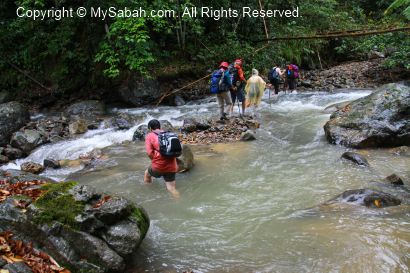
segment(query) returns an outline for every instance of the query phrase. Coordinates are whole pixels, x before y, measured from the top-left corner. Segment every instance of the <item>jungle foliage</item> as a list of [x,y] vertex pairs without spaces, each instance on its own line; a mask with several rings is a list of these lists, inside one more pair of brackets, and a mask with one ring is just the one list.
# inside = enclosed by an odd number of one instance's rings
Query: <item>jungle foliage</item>
[[[74,0],[19,0],[0,2],[0,90],[34,93],[43,85],[54,92],[77,92],[83,88],[96,89],[110,82],[119,81],[131,73],[136,73],[144,77],[150,77],[160,72],[165,67],[200,67],[206,75],[206,69],[213,68],[222,60],[232,60],[238,57],[244,58],[246,71],[253,67],[266,68],[275,63],[295,62],[307,68],[319,68],[319,55],[324,66],[351,59],[365,59],[368,52],[373,49],[390,52],[385,62],[386,67],[401,66],[409,69],[410,41],[408,33],[395,33],[351,39],[283,41],[266,43],[256,41],[269,37],[308,35],[346,30],[381,28],[391,26],[409,25],[409,0],[280,0],[246,1],[156,0],[138,0],[130,1],[122,0],[106,1],[86,0],[81,2]],[[88,10],[93,7],[125,9],[166,10],[174,10],[180,15],[186,7],[211,7],[215,10],[223,8],[241,9],[244,5],[259,10],[262,3],[264,9],[288,9],[299,8],[300,18],[266,18],[266,31],[263,18],[250,18],[234,17],[217,19],[211,18],[181,16],[170,18],[151,17],[135,18],[118,17],[101,19],[88,16],[81,18],[76,16],[72,18],[36,20],[17,17],[16,10],[19,6],[28,9],[57,9],[83,6]]]

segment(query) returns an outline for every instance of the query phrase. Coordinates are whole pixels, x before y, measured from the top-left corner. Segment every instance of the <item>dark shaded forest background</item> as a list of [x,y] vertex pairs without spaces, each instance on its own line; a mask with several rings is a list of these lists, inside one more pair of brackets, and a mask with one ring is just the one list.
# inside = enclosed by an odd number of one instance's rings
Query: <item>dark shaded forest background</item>
[[[60,99],[74,94],[110,93],[131,76],[145,78],[166,77],[175,78],[184,73],[190,74],[192,78],[204,76],[222,60],[231,61],[238,57],[244,58],[247,72],[253,67],[264,70],[272,66],[273,61],[282,65],[288,62],[294,62],[306,69],[314,69],[352,60],[366,60],[368,52],[375,49],[381,52],[388,53],[383,65],[387,67],[399,67],[410,69],[410,40],[408,32],[399,32],[356,38],[338,38],[322,40],[273,41],[262,49],[267,43],[258,41],[270,37],[312,35],[338,31],[363,29],[368,30],[392,27],[408,26],[410,17],[410,0],[301,0],[227,1],[173,0],[136,1],[58,0],[20,0],[16,1],[1,1],[0,6],[0,90],[11,92],[21,100],[30,100],[50,94]],[[159,9],[181,10],[187,6],[241,9],[244,5],[258,10],[261,3],[264,9],[291,9],[298,6],[301,18],[266,18],[266,31],[263,18],[223,18],[217,21],[212,18],[108,18],[104,20],[87,16],[83,18],[65,18],[59,21],[50,18],[43,21],[16,17],[16,9],[21,6],[28,9],[75,8],[80,6],[108,8],[113,6],[119,9],[126,7],[132,9],[142,7],[146,10]]]

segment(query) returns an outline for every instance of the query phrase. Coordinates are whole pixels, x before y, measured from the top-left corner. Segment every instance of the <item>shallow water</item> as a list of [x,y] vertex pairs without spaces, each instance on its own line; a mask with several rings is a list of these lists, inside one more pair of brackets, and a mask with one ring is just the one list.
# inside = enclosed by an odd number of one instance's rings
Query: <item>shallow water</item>
[[[196,165],[190,172],[177,175],[177,186],[181,194],[180,200],[171,199],[161,179],[148,186],[142,184],[143,172],[149,162],[145,154],[143,143],[122,142],[131,139],[135,127],[127,131],[115,131],[111,129],[100,129],[74,140],[41,147],[30,156],[31,160],[41,162],[45,157],[64,158],[77,158],[79,154],[101,147],[110,158],[92,172],[72,173],[81,167],[48,172],[51,177],[74,179],[107,192],[118,194],[136,202],[146,209],[151,219],[151,225],[147,235],[134,258],[133,268],[128,272],[181,272],[192,268],[196,272],[409,272],[410,260],[410,204],[384,209],[370,209],[352,204],[326,205],[321,204],[346,190],[368,187],[380,187],[389,193],[398,191],[375,182],[394,172],[410,182],[410,157],[394,155],[390,150],[362,150],[372,168],[367,169],[339,160],[346,148],[328,144],[324,137],[323,126],[331,115],[323,113],[324,108],[333,103],[354,99],[367,95],[368,91],[331,94],[319,92],[280,96],[269,101],[263,101],[259,112],[262,126],[257,132],[257,140],[249,143],[235,143],[193,147]],[[179,126],[183,118],[193,116],[209,117],[217,112],[216,102],[197,104],[177,108],[165,107],[157,109],[113,109],[135,116],[136,124],[145,123],[152,118],[166,119]]]

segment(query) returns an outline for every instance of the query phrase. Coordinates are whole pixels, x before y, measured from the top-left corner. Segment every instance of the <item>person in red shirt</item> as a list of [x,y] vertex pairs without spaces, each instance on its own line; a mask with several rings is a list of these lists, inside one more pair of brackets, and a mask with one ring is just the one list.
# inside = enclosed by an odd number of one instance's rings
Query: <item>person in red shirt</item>
[[164,178],[167,189],[175,198],[179,198],[179,193],[176,188],[175,176],[178,168],[177,165],[176,158],[170,158],[164,157],[160,154],[159,149],[158,133],[162,132],[159,121],[155,119],[149,121],[148,126],[149,133],[146,135],[145,142],[146,151],[148,156],[151,160],[151,164],[145,172],[144,175],[144,183],[149,185],[152,181],[152,177],[158,178],[162,177]]

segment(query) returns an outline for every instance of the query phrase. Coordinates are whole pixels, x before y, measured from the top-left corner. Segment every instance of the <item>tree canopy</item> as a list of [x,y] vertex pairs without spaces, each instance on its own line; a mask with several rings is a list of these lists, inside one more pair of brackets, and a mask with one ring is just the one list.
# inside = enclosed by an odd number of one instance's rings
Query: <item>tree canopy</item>
[[[410,0],[279,0],[241,1],[161,0],[147,1],[143,0],[127,1],[123,0],[105,1],[86,0],[81,3],[73,0],[19,0],[15,1],[3,1],[0,5],[1,26],[0,45],[0,89],[22,92],[45,87],[60,92],[75,92],[83,88],[96,88],[109,82],[114,82],[132,73],[147,77],[155,76],[165,67],[172,65],[179,68],[194,69],[203,69],[205,74],[207,68],[215,67],[222,60],[232,60],[238,57],[245,58],[245,68],[270,66],[274,62],[281,64],[292,61],[310,68],[318,67],[318,55],[327,66],[339,61],[365,58],[370,49],[388,50],[392,52],[385,62],[386,67],[400,66],[410,69],[410,38],[407,32],[390,33],[359,38],[338,38],[327,40],[313,40],[275,41],[264,49],[257,50],[265,45],[255,41],[272,37],[310,35],[332,32],[362,29],[377,29],[394,26],[409,26]],[[27,10],[58,10],[63,8],[75,10],[81,6],[88,10],[99,7],[104,11],[113,7],[117,10],[173,10],[176,16],[170,17],[146,17],[132,18],[119,16],[103,18],[74,16],[60,19],[48,18],[41,20],[17,16],[16,10],[21,7]],[[238,11],[247,6],[253,10],[282,10],[298,8],[299,18],[278,17],[272,18],[229,16],[219,18],[182,16],[185,9],[207,7],[215,11],[231,8]],[[39,83],[33,85],[33,78]]]

